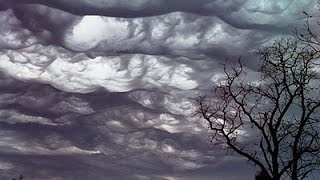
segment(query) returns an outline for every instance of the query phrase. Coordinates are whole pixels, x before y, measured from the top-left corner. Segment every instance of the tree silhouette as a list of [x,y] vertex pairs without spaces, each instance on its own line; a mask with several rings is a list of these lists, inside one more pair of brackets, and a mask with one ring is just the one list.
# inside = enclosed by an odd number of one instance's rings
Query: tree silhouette
[[211,94],[199,97],[197,101],[198,105],[197,113],[208,122],[209,126],[213,133],[212,138],[213,143],[219,147],[228,149],[246,158],[261,169],[260,174],[256,177],[262,179],[280,180],[283,176],[288,176],[293,180],[304,179],[313,171],[320,167],[320,102],[319,77],[320,67],[319,56],[320,38],[311,30],[308,20],[303,34],[297,34],[297,38],[277,40],[272,44],[258,51],[260,66],[260,76],[253,82],[248,80],[248,74],[239,57],[239,62],[231,65],[224,64],[224,79],[218,84],[214,86]]
[[261,171],[259,171],[255,176],[255,180],[271,180],[270,176],[265,172]]

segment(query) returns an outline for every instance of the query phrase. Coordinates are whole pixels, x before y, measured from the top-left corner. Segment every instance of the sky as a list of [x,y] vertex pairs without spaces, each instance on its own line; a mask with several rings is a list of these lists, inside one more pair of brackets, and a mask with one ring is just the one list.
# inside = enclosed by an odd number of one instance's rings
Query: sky
[[53,180],[121,180],[125,179],[140,180],[234,180],[243,180],[254,179],[255,167],[242,158],[219,149],[210,143],[210,132],[206,123],[197,116],[193,116],[196,106],[194,99],[200,95],[210,92],[212,85],[220,81],[222,76],[221,63],[236,61],[241,55],[246,70],[254,76],[257,75],[258,57],[254,54],[257,50],[278,38],[292,36],[295,28],[300,29],[305,21],[304,10],[317,18],[315,0],[141,0],[0,0],[0,175],[0,179],[9,179],[22,173],[26,179],[38,180],[42,179]]

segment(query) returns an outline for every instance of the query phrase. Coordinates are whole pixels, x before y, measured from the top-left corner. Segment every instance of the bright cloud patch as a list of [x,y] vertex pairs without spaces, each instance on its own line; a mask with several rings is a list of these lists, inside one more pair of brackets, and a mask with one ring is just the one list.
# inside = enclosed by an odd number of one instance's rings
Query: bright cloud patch
[[18,79],[25,80],[34,80],[40,82],[47,82],[58,88],[73,92],[90,92],[101,87],[113,92],[124,92],[129,91],[135,88],[144,87],[148,88],[161,87],[171,87],[181,89],[192,89],[197,87],[197,82],[191,79],[194,70],[187,64],[179,64],[175,62],[171,62],[167,57],[159,56],[154,57],[147,55],[133,55],[109,56],[107,57],[99,56],[93,59],[89,58],[83,54],[77,55],[73,55],[62,49],[53,47],[34,46],[18,51],[7,50],[0,54],[1,59],[0,68]]
[[[100,41],[105,40],[109,42],[110,44],[115,43],[119,41],[125,40],[129,33],[128,26],[128,22],[122,22],[112,18],[103,18],[99,16],[84,16],[78,24],[74,25],[73,29],[65,36],[66,45],[70,47],[75,50],[82,51],[88,50],[93,48],[97,46]],[[90,29],[87,28],[90,27]]]

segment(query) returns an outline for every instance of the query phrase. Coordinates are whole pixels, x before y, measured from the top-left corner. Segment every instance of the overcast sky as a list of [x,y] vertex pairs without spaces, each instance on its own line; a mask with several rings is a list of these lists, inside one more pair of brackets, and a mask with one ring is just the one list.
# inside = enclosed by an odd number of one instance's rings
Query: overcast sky
[[317,17],[315,0],[45,0],[0,0],[0,174],[0,179],[9,179],[21,173],[29,180],[87,180],[91,179],[100,180],[158,180],[244,180],[253,179],[255,169],[245,160],[236,156],[228,155],[211,144],[207,125],[196,116],[192,116],[195,109],[194,98],[209,91],[213,83],[219,82],[221,75],[221,64],[229,57],[229,62],[235,60],[241,55],[248,71],[255,76],[258,60],[253,52],[277,38],[292,35],[295,27],[299,29],[305,21],[304,10]]

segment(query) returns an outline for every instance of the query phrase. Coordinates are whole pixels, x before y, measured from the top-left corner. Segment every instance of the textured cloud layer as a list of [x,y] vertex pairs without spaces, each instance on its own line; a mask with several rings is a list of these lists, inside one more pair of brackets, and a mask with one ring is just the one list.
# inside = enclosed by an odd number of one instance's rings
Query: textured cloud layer
[[234,156],[228,156],[211,146],[208,142],[206,125],[196,117],[192,115],[195,108],[193,99],[202,93],[208,92],[212,84],[221,80],[221,65],[228,56],[231,61],[242,55],[248,68],[253,77],[259,73],[255,70],[257,59],[252,52],[277,37],[292,35],[294,27],[300,27],[305,20],[302,11],[315,12],[315,1],[285,0],[281,1],[247,0],[226,1],[218,0],[140,0],[136,1],[120,0],[54,0],[50,1],[30,0],[0,0],[0,72],[0,136],[0,177],[10,179],[14,174],[22,173],[33,179],[201,179],[250,179],[253,173],[252,169],[242,166],[246,162]]
[[[193,118],[185,118],[185,113],[189,114],[191,104],[185,99],[159,92],[158,93],[142,91],[138,91],[130,93],[108,93],[104,91],[87,94],[67,93],[58,90],[46,85],[23,83],[2,75],[2,89],[0,99],[1,110],[0,115],[0,127],[2,137],[0,143],[0,158],[3,163],[4,178],[6,173],[12,175],[12,172],[19,171],[27,176],[34,178],[49,177],[58,177],[72,179],[90,179],[95,177],[102,179],[116,177],[122,179],[133,173],[150,178],[155,177],[164,177],[168,174],[178,174],[186,171],[200,169],[209,165],[214,169],[218,164],[230,160],[221,158],[221,152],[217,151],[213,152],[207,142],[206,134],[201,131],[205,125]],[[78,171],[85,171],[86,173],[67,174],[71,167]],[[137,104],[137,99],[146,101]],[[158,108],[150,106],[152,104],[156,104]],[[159,99],[154,103],[153,98]],[[130,175],[130,179],[135,177]]]

